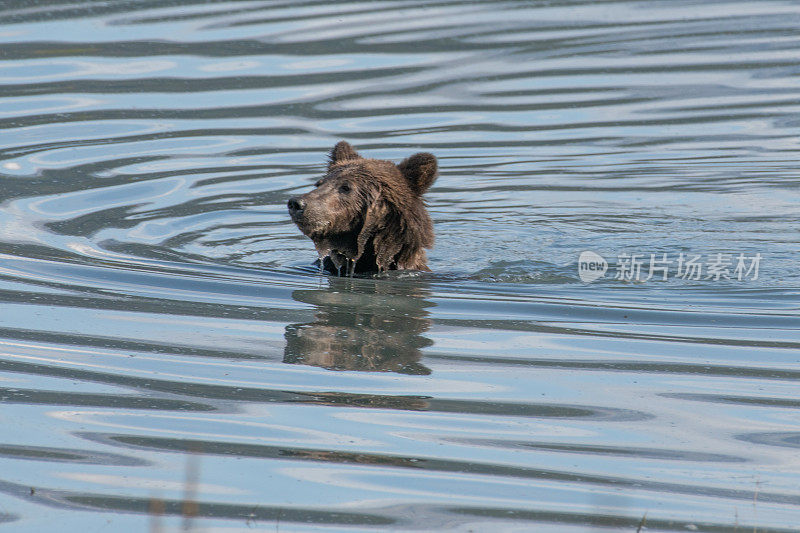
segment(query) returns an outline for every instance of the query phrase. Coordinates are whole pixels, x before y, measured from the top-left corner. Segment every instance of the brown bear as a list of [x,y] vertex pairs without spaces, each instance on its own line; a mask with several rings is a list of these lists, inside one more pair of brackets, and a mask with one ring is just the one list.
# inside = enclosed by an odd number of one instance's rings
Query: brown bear
[[437,160],[431,153],[417,153],[396,165],[390,161],[362,158],[348,142],[340,141],[331,151],[326,175],[317,182],[314,190],[288,200],[288,209],[292,219],[302,232],[313,240],[324,268],[332,273],[344,274],[381,272],[389,270],[428,270],[425,248],[432,248],[434,240],[433,225],[422,197],[437,177]]

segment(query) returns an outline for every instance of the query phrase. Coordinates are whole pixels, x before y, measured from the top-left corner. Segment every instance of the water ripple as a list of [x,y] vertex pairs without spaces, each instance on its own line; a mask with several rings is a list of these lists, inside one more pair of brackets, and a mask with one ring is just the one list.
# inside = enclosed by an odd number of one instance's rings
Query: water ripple
[[[162,525],[182,529],[289,526],[299,530],[586,530],[617,529],[794,531],[800,502],[796,478],[800,272],[797,268],[798,178],[798,9],[787,2],[494,2],[215,2],[61,3],[48,1],[0,7],[0,327],[0,395],[7,431],[1,446],[1,519],[21,531],[102,529],[160,530]],[[339,279],[318,274],[315,249],[286,216],[286,200],[308,189],[325,170],[327,151],[343,137],[367,156],[398,161],[420,150],[437,155],[441,174],[427,198],[438,236],[427,273],[391,273],[373,278]],[[716,253],[763,257],[758,279],[615,280],[623,254],[713,257]],[[577,256],[588,249],[608,259],[610,273],[589,285],[578,279]]]

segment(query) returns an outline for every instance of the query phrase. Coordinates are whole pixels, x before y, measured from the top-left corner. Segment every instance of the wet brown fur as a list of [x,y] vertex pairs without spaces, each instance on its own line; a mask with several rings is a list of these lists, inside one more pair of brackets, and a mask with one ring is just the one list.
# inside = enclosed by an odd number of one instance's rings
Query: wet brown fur
[[399,269],[420,270],[428,271],[425,249],[433,246],[434,239],[433,226],[422,197],[437,177],[437,159],[429,153],[417,153],[396,165],[389,161],[363,158],[346,141],[341,141],[331,151],[326,175],[318,181],[314,190],[289,200],[288,205],[293,220],[305,235],[311,238],[321,256],[328,257],[324,264],[329,271],[343,273],[365,273]]

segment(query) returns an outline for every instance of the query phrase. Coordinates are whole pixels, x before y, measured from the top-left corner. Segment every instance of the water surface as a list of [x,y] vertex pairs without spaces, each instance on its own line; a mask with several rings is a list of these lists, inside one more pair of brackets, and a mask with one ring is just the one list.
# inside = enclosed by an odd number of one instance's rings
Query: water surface
[[[793,2],[441,2],[10,2],[0,9],[0,388],[4,431],[0,437],[0,521],[13,531],[194,531],[636,531],[796,531],[800,520],[800,276],[798,272],[800,76],[800,10]],[[326,152],[344,138],[367,156],[398,161],[419,150],[437,155],[442,173],[427,197],[438,240],[429,257],[433,273],[393,273],[375,278],[340,279],[317,274],[314,247],[288,219],[286,199],[309,189],[325,168]],[[592,250],[610,263],[606,276],[589,284],[579,280],[578,256]],[[644,262],[640,280],[614,279],[633,254]],[[700,277],[677,275],[677,261],[698,256],[705,269]],[[736,259],[759,255],[758,273],[735,276]],[[649,272],[650,256],[669,262],[667,280]],[[714,260],[728,262],[728,279],[707,275]],[[196,501],[195,517],[181,518],[185,501]]]

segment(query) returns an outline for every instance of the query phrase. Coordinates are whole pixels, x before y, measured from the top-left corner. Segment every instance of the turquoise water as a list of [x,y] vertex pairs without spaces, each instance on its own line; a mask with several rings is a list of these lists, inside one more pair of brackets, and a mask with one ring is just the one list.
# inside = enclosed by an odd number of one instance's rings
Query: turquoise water
[[[0,524],[12,531],[609,531],[796,531],[800,522],[800,243],[800,137],[800,9],[791,2],[160,2],[7,2],[0,10],[0,394]],[[441,175],[427,196],[438,242],[429,255],[432,272],[349,279],[319,276],[313,244],[289,221],[286,200],[309,189],[325,168],[327,151],[344,138],[366,156],[397,161],[422,150],[438,156]],[[607,273],[589,284],[580,280],[578,258],[586,250],[607,260]],[[686,262],[694,258],[703,271],[686,275]],[[182,517],[187,500],[197,507]]]

